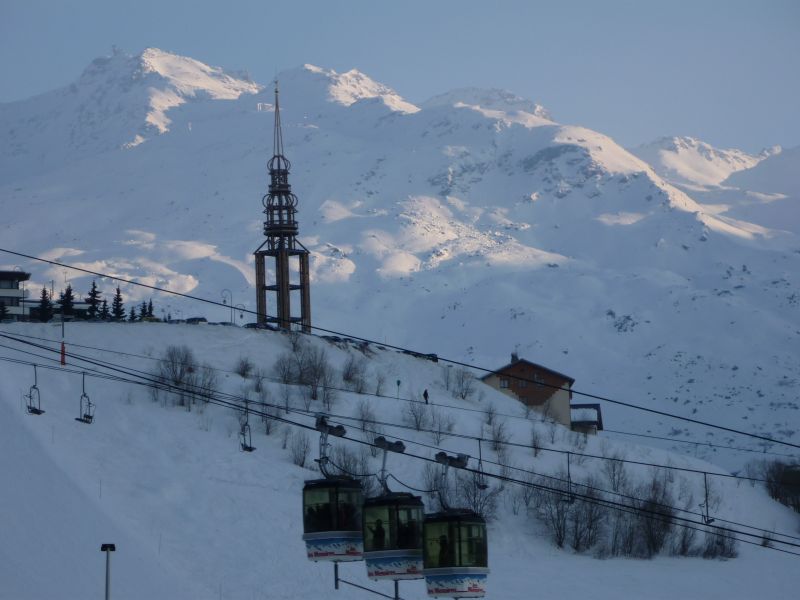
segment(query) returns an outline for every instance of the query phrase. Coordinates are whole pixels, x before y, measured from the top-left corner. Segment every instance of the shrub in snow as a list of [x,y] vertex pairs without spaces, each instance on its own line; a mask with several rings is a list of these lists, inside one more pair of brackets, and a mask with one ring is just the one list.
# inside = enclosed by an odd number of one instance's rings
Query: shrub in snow
[[307,433],[301,430],[297,430],[291,434],[290,452],[293,464],[305,468],[310,450],[311,442]]
[[430,418],[429,406],[421,402],[411,401],[406,403],[405,409],[403,415],[405,423],[418,431],[427,428]]

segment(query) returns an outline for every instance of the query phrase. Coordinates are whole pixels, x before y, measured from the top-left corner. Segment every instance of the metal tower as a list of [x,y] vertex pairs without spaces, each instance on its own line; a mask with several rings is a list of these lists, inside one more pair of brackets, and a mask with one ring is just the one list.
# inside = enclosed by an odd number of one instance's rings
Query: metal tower
[[[296,322],[304,333],[311,333],[310,301],[309,252],[297,239],[299,229],[295,217],[297,210],[297,197],[292,193],[288,178],[291,164],[284,154],[279,104],[279,93],[276,81],[275,89],[273,155],[268,164],[270,179],[268,192],[262,199],[265,214],[264,229],[265,240],[254,253],[255,258],[258,324],[275,323],[279,327],[288,331]],[[266,256],[275,257],[275,283],[267,286],[265,263]],[[300,317],[292,316],[290,304],[293,291],[300,291]],[[277,315],[267,316],[267,292],[275,292]],[[291,271],[299,272],[299,283],[291,283]],[[291,268],[290,261],[291,257],[297,257],[298,263],[296,269]]]

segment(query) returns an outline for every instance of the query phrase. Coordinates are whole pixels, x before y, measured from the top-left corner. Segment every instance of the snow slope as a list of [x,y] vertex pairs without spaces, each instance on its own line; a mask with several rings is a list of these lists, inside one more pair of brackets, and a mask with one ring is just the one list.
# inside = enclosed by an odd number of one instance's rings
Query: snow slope
[[[300,492],[303,480],[319,476],[312,470],[292,465],[281,425],[265,435],[259,418],[252,418],[254,454],[241,453],[237,446],[238,419],[228,408],[194,406],[193,412],[152,400],[145,387],[87,377],[86,390],[96,405],[95,422],[89,426],[74,421],[82,386],[79,371],[97,369],[71,354],[150,372],[167,344],[187,344],[201,360],[218,368],[220,390],[241,396],[252,384],[231,371],[238,357],[248,357],[269,376],[276,358],[291,347],[286,335],[228,327],[151,324],[75,324],[67,326],[69,360],[65,370],[38,370],[44,416],[26,415],[20,397],[33,380],[28,368],[0,360],[0,455],[6,485],[0,486],[0,599],[17,600],[77,599],[102,595],[104,565],[99,543],[117,543],[112,565],[112,598],[262,599],[372,597],[352,589],[334,591],[331,566],[307,562],[301,536]],[[800,580],[795,557],[743,544],[738,558],[726,561],[662,556],[653,560],[599,559],[555,549],[538,523],[522,511],[514,515],[506,495],[489,533],[490,580],[487,598],[520,599],[536,596],[545,599],[645,597],[653,599],[692,598],[736,600],[755,597],[792,598]],[[516,402],[486,387],[470,401],[455,400],[443,388],[441,370],[447,367],[372,346],[368,351],[368,386],[373,387],[380,372],[390,381],[401,379],[400,398],[419,398],[422,387],[430,390],[432,402],[452,418],[455,432],[486,435],[482,411],[491,402],[506,423],[511,441],[528,443],[531,425]],[[792,532],[797,516],[768,499],[761,489],[721,479],[716,488],[721,501],[714,515],[770,529]],[[364,439],[356,423],[347,420],[366,402],[378,419],[401,424],[404,401],[342,392],[332,409],[348,427],[348,437]],[[618,452],[638,460],[716,470],[701,461],[591,436],[584,451],[588,453]],[[544,452],[535,458],[524,448],[512,448],[503,460],[546,475],[564,468],[562,455]],[[59,329],[51,325],[0,325],[0,333],[35,337],[48,348],[58,348]],[[393,454],[388,467],[398,479],[416,487],[424,485],[419,461]],[[407,454],[433,455],[430,436],[386,426],[384,434],[409,439]],[[338,370],[355,347],[312,339]],[[391,586],[367,581],[361,562],[341,567],[341,577],[389,594]],[[703,479],[678,473],[674,489],[699,497]],[[438,445],[450,452],[478,453],[472,442],[445,435]],[[0,356],[48,362],[19,353],[32,348],[3,338]],[[558,427],[543,447],[566,448],[573,438]],[[421,582],[402,582],[403,598],[425,598]],[[599,472],[592,460],[572,466],[575,480]],[[283,404],[281,386],[268,380],[266,401]],[[501,457],[484,447],[487,471]],[[312,417],[293,412],[284,417],[311,424]],[[367,457],[370,471],[379,468],[380,457]],[[631,467],[630,477],[647,477],[648,471]],[[291,407],[302,411],[300,397],[292,396]],[[553,577],[563,572],[578,572],[580,577]],[[33,350],[41,356],[56,356],[43,349]],[[355,442],[334,441],[357,450]]]
[[[316,325],[493,367],[506,363],[510,351],[575,377],[576,388],[784,439],[796,440],[800,370],[797,363],[800,243],[796,232],[738,219],[670,184],[650,166],[599,132],[554,122],[547,111],[506,91],[455,90],[416,106],[359,72],[340,73],[307,65],[279,75],[286,152],[293,164],[291,182],[298,197],[301,240],[312,252],[312,315]],[[261,199],[266,187],[265,164],[272,151],[272,90],[196,67],[238,99],[205,99],[202,92],[162,111],[169,130],[157,135],[145,119],[154,111],[147,88],[129,80],[151,52],[173,65],[195,64],[190,60],[149,50],[140,56],[103,58],[90,87],[131,121],[107,118],[94,124],[83,121],[81,105],[60,104],[64,90],[0,108],[1,131],[9,159],[0,179],[0,208],[12,217],[0,223],[3,246],[216,300],[224,287],[233,291],[234,303],[254,308],[252,252],[261,242]],[[604,405],[608,428],[762,449],[752,441],[662,419],[642,421],[639,413]],[[155,295],[157,314],[229,319],[229,311]],[[200,89],[198,70],[185,73],[176,67],[166,75],[147,73],[172,90]],[[677,443],[673,446],[739,468],[749,455]],[[64,281],[62,269],[21,262],[35,274],[29,288],[34,295],[47,281]],[[41,130],[21,147],[18,135],[33,118]],[[123,286],[129,303],[148,297],[138,288]],[[90,288],[89,278],[68,273],[80,293]],[[81,151],[72,151],[63,131],[87,142]],[[148,143],[124,147],[143,126]],[[100,282],[109,295],[112,283]]]
[[752,155],[737,149],[719,149],[695,138],[685,137],[665,137],[632,149],[633,153],[647,162],[662,176],[676,184],[694,186],[718,186],[734,173],[751,168],[766,158],[781,152],[780,147],[765,150],[758,155]]

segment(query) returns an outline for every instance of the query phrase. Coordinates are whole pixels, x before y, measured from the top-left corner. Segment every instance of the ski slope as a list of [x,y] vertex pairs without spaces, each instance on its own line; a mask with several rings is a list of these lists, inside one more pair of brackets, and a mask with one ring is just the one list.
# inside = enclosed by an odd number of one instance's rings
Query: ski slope
[[[95,422],[89,426],[75,421],[81,389],[80,371],[92,367],[71,355],[66,367],[37,372],[44,416],[26,415],[22,398],[34,376],[31,368],[0,360],[0,463],[5,480],[0,490],[0,598],[10,600],[80,599],[102,596],[104,564],[100,543],[117,543],[112,560],[112,598],[230,599],[367,598],[372,596],[350,588],[334,591],[332,567],[307,561],[301,535],[300,491],[304,480],[319,476],[313,469],[295,467],[283,445],[283,425],[265,436],[259,418],[252,418],[254,454],[238,450],[238,420],[233,411],[212,405],[191,411],[151,400],[148,388],[88,377],[85,389],[97,406]],[[742,544],[735,560],[712,560],[659,556],[652,560],[600,559],[555,548],[538,522],[522,510],[516,516],[505,498],[489,531],[490,575],[487,598],[599,598],[702,599],[793,598],[800,581],[797,557]],[[291,347],[285,334],[219,326],[71,323],[66,328],[69,353],[146,372],[168,344],[188,344],[200,360],[220,369],[220,390],[241,396],[251,383],[231,371],[239,357],[248,357],[269,376],[277,357]],[[418,398],[426,388],[435,404],[479,410],[474,412],[444,409],[454,419],[454,432],[487,435],[482,412],[490,403],[504,416],[513,442],[529,443],[531,425],[516,402],[484,386],[471,400],[454,399],[442,386],[442,365],[372,346],[368,351],[368,382],[372,387],[379,372],[386,376],[386,395],[393,395],[395,379],[401,381],[399,396]],[[781,531],[797,532],[797,515],[770,500],[760,488],[727,479],[717,486],[722,499],[716,516]],[[622,452],[639,460],[718,471],[713,465],[651,448],[629,445],[600,436],[589,438],[585,453]],[[356,415],[360,402],[367,402],[380,422],[402,423],[404,400],[341,392],[331,412],[345,417]],[[4,324],[0,332],[57,349],[61,329],[52,325]],[[512,448],[510,462],[543,473],[557,473],[564,456],[543,452],[535,459],[529,450]],[[421,463],[408,457],[391,455],[388,467],[399,480],[422,488]],[[47,363],[58,355],[5,339],[0,356]],[[355,347],[314,338],[311,342],[324,350],[338,370]],[[390,593],[390,586],[368,582],[361,562],[341,567],[341,577]],[[473,442],[445,435],[439,446],[450,452],[478,453]],[[384,433],[431,445],[430,435],[386,427]],[[425,598],[422,582],[403,582],[402,598]],[[269,380],[267,402],[281,403],[282,386]],[[569,448],[571,434],[558,428],[552,448]],[[575,478],[597,470],[590,460],[572,468]],[[314,418],[293,412],[282,416],[298,423],[312,423]],[[434,450],[408,443],[408,454],[432,455]],[[683,485],[699,494],[703,482],[689,476]],[[356,423],[348,427],[348,437],[363,438]],[[646,476],[644,468],[630,471],[633,477]],[[368,458],[373,469],[379,468],[379,458]],[[485,447],[484,460],[498,458]],[[20,350],[34,352],[50,360],[23,354]],[[296,396],[291,407],[303,409]],[[312,459],[317,443],[312,435]]]

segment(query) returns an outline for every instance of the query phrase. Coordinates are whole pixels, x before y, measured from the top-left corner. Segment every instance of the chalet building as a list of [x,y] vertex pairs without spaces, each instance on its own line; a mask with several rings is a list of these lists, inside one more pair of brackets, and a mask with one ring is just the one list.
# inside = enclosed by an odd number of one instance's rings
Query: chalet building
[[573,431],[589,434],[595,434],[603,429],[602,412],[599,404],[593,403],[587,404],[571,404],[571,427]]
[[483,377],[483,382],[568,427],[572,425],[570,403],[572,396],[571,388],[575,379],[524,359],[520,359],[514,352],[511,356],[511,363]]
[[0,270],[0,302],[5,305],[9,318],[19,320],[26,320],[29,314],[29,309],[26,305],[25,298],[26,292],[24,283],[30,279],[30,274],[19,270]]

